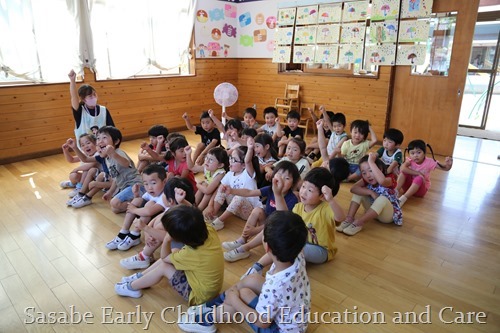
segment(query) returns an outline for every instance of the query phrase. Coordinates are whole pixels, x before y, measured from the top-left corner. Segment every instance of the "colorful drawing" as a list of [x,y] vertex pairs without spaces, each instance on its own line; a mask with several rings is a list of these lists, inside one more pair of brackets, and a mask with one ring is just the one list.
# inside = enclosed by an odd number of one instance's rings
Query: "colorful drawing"
[[225,4],[224,6],[225,16],[229,18],[236,18],[237,14],[237,10],[236,6],[229,4]]
[[399,42],[425,42],[429,38],[430,24],[429,20],[407,20],[405,21],[401,21],[400,25],[399,36]]
[[294,48],[293,61],[295,63],[312,63],[314,60],[314,50],[315,50],[314,46],[295,46]]
[[371,22],[370,29],[369,39],[370,43],[392,43],[396,42],[397,38],[397,30],[398,22],[395,20],[391,21]]
[[212,10],[209,10],[209,13],[210,21],[216,21],[223,20],[224,18],[224,13],[223,9],[219,8],[216,8]]
[[432,12],[433,0],[402,0],[401,9],[401,18],[416,18],[429,17]]
[[339,55],[338,62],[339,64],[356,63],[362,63],[363,49],[363,45],[357,44],[351,44],[349,45],[340,45],[339,50]]
[[239,22],[241,27],[244,27],[250,25],[252,21],[250,12],[247,12],[239,16]]
[[229,37],[236,37],[236,27],[231,26],[233,25],[227,25],[229,24],[225,23],[223,29],[222,28],[222,33],[224,33]]
[[206,11],[204,10],[198,10],[196,16],[198,22],[203,23],[204,23],[208,21],[208,15]]
[[212,38],[215,40],[220,40],[221,38],[221,31],[217,28],[213,28],[211,34]]
[[292,8],[282,8],[278,10],[278,25],[282,26],[285,25],[294,25],[295,23],[296,11],[296,7]]
[[312,6],[297,7],[297,16],[296,23],[297,25],[304,24],[313,24],[317,22],[318,12],[318,7],[319,6],[316,5]]
[[254,42],[265,42],[267,38],[267,30],[265,29],[258,29],[253,32]]
[[208,44],[208,55],[211,57],[218,57],[221,50],[222,49],[219,43],[217,42],[211,42],[209,43]]
[[354,2],[344,2],[344,8],[342,18],[342,22],[347,22],[358,21],[367,19],[368,11],[368,5],[369,5],[368,1],[358,1]]
[[269,16],[266,20],[266,24],[269,29],[275,29],[277,22],[277,18],[274,16]]
[[341,34],[341,40],[340,38],[341,43],[351,43],[356,44],[363,43],[364,40],[366,27],[365,22],[361,22],[359,23],[348,23],[342,25]]
[[319,5],[318,16],[318,23],[330,23],[339,22],[341,21],[342,13],[342,5],[343,4],[340,3],[336,4],[323,4]]
[[316,32],[317,26],[296,26],[295,31],[294,44],[308,44],[315,43],[316,39]]
[[247,35],[240,35],[240,39],[239,41],[240,45],[247,47],[253,46],[253,36]]
[[266,45],[266,49],[270,52],[272,52],[274,50],[275,46],[276,45],[275,40],[269,40]]
[[289,46],[292,42],[293,34],[293,27],[279,27],[275,34],[275,39],[277,44],[280,45],[284,45],[288,44]]
[[323,45],[325,46],[317,46],[317,50],[316,50],[314,62],[319,63],[336,64],[338,60],[338,45],[327,45],[329,46]]
[[197,47],[198,55],[199,53],[198,57],[200,58],[204,58],[206,57],[205,52],[207,49],[207,47],[203,44],[199,44]]
[[223,50],[224,57],[227,57],[228,55],[230,46],[226,44],[224,44],[224,52]]
[[398,18],[400,5],[400,0],[372,0],[371,17],[371,21],[386,20],[393,20]]
[[426,44],[415,44],[413,45],[399,45],[398,47],[397,54],[396,65],[420,65],[424,64],[425,60]]
[[367,67],[371,65],[395,65],[396,51],[396,44],[392,43],[388,44],[367,46],[366,49],[366,54],[368,55],[366,58],[366,63]]
[[265,18],[263,14],[262,13],[258,13],[255,18],[255,23],[258,25],[262,25],[264,22]]
[[340,25],[338,24],[328,24],[326,25],[319,25],[317,30],[316,43],[339,43]]
[[290,62],[291,54],[291,47],[289,46],[278,46],[274,49],[272,62],[275,63],[288,63]]

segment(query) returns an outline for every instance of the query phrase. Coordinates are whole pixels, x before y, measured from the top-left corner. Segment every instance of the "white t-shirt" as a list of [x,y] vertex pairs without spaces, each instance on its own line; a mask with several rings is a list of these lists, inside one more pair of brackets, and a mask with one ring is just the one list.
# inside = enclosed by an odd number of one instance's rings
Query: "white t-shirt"
[[164,204],[162,198],[162,194],[156,197],[154,197],[147,192],[146,193],[142,195],[142,198],[147,201],[151,201],[156,202],[154,203],[161,205],[164,209],[168,209],[167,208]]
[[[239,174],[235,175],[233,171],[229,171],[223,178],[221,181],[221,184],[228,186],[234,189],[241,189],[254,190],[258,189],[255,179],[255,171],[251,178],[246,170],[242,170],[244,171]],[[254,197],[249,197],[247,198],[252,204],[255,207],[259,206],[260,201],[258,196]]]

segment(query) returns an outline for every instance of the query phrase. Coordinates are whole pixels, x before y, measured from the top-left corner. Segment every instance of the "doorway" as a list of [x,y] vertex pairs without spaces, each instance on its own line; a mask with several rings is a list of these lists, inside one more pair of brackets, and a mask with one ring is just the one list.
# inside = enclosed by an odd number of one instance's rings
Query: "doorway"
[[473,43],[471,50],[466,82],[460,112],[458,134],[489,139],[500,140],[500,66],[499,62],[500,52],[500,21],[491,20],[491,12],[486,15],[479,13],[477,22],[475,27]]

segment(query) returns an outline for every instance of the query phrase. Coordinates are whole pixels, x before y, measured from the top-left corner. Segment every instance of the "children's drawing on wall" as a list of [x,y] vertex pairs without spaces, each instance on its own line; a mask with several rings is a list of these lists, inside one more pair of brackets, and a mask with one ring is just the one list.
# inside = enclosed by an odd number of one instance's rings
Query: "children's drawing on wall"
[[386,20],[388,21],[375,22],[371,22],[370,28],[369,39],[370,43],[395,43],[397,39],[398,24],[398,20]]
[[294,44],[308,44],[315,43],[316,39],[316,34],[317,26],[297,26],[295,29],[295,33]]
[[266,26],[270,29],[275,29],[277,24],[277,20],[276,16],[268,16],[266,20]]
[[360,23],[348,23],[342,25],[341,34],[341,43],[352,43],[356,44],[363,43],[365,37],[365,33],[366,27],[365,22]]
[[196,12],[195,30],[196,52],[197,58],[214,57],[229,57],[234,56],[231,51],[235,49],[237,32],[235,27],[236,13],[236,6],[231,4],[227,4],[216,2],[211,3],[207,2],[202,4],[207,7],[199,8]]
[[204,10],[198,10],[197,13],[197,21],[201,23],[206,23],[208,20],[208,15],[206,11]]
[[366,57],[367,67],[371,65],[395,65],[396,51],[396,44],[386,43],[387,44],[367,46],[365,51],[368,56]]
[[275,36],[276,44],[279,45],[289,45],[292,43],[293,35],[293,27],[279,27],[276,32]]
[[402,0],[401,7],[401,18],[414,18],[429,17],[432,12],[433,0]]
[[254,45],[253,42],[253,36],[247,35],[241,35],[240,37],[239,44],[244,47],[251,47]]
[[357,64],[361,64],[362,62],[363,50],[363,45],[361,44],[352,44],[348,45],[346,44],[344,45],[340,45],[339,50],[338,63],[341,64],[350,64],[348,63]]
[[338,24],[327,24],[325,25],[319,25],[317,31],[316,42],[319,43],[339,43],[340,25]]
[[397,54],[396,65],[421,65],[425,63],[425,58],[426,44],[415,44],[413,45],[399,45],[398,47]]
[[399,42],[426,42],[429,36],[430,24],[429,20],[412,20],[410,21],[401,21],[400,25],[399,36]]
[[308,6],[298,7],[297,10],[297,15],[296,24],[299,25],[314,24],[317,22],[318,12],[318,5],[314,5],[312,6]]
[[336,23],[341,21],[342,13],[342,3],[337,3],[339,4],[323,4],[319,6],[318,13],[318,23]]
[[314,62],[317,63],[332,64],[336,64],[338,60],[338,45],[327,45],[329,46],[323,45],[325,46],[317,46],[317,50],[316,50]]
[[358,1],[354,2],[344,2],[344,8],[342,17],[343,22],[347,22],[358,21],[367,19],[368,11],[368,5],[369,5],[368,1]]
[[278,25],[282,26],[295,25],[296,8],[294,7],[292,8],[282,8],[278,10]]
[[290,62],[291,54],[291,46],[276,46],[276,48],[274,49],[272,61],[274,63],[288,63]]
[[386,20],[390,20],[397,19],[399,15],[400,0],[372,0],[371,15],[371,21]]
[[296,63],[313,63],[314,59],[314,53],[315,47],[313,46],[296,46],[294,47],[293,62]]

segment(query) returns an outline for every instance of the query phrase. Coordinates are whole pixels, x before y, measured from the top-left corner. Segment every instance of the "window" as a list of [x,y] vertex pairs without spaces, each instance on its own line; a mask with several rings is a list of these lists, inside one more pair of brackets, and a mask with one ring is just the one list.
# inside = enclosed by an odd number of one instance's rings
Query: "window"
[[85,66],[95,70],[98,79],[119,79],[161,75],[189,75],[191,60],[190,50],[192,43],[192,36],[196,0],[180,0],[176,1],[148,0],[139,1],[129,0],[50,0],[40,1],[26,0],[24,1],[0,1],[0,80],[0,84],[67,82],[67,72],[72,68],[81,70]]

